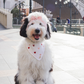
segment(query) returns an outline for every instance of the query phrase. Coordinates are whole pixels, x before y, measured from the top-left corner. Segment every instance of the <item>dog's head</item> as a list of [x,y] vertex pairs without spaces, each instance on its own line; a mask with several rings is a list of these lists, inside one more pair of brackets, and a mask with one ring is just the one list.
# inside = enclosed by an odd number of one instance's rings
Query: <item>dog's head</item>
[[34,12],[30,14],[25,18],[22,20],[24,21],[21,27],[20,31],[20,35],[29,39],[34,42],[38,42],[43,40],[45,37],[45,39],[49,39],[51,36],[51,28],[48,18],[42,13],[38,12]]

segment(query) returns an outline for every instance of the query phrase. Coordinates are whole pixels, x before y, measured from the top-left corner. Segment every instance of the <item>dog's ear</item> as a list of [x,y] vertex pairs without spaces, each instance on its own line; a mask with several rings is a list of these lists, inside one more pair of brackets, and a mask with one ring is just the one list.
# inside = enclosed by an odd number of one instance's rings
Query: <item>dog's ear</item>
[[45,36],[45,39],[50,39],[51,35],[51,28],[50,24],[47,24],[47,32]]
[[24,37],[27,37],[26,31],[27,25],[29,22],[28,23],[28,18],[24,18],[22,21],[23,23],[20,29],[20,35]]

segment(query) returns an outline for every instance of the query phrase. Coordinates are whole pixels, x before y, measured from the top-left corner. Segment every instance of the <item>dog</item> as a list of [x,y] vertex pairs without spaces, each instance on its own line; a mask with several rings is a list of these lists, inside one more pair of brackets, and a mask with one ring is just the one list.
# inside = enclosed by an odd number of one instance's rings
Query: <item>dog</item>
[[51,28],[50,23],[48,19],[45,14],[44,14],[40,12],[34,12],[32,13],[31,13],[21,21],[23,21],[23,23],[20,29],[20,35],[25,38],[21,41],[21,42],[19,46],[18,53],[18,72],[15,76],[15,84],[54,84],[54,83],[53,79],[51,75],[51,71],[53,71],[53,62],[51,54],[51,51],[49,47],[50,46],[46,41],[46,40],[51,38]]

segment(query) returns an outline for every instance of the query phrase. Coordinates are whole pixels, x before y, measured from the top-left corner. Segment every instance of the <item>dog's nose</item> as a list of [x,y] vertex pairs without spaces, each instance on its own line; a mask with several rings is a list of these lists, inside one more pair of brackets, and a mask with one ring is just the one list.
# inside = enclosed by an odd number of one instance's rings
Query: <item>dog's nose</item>
[[35,29],[35,32],[38,33],[40,32],[40,29]]

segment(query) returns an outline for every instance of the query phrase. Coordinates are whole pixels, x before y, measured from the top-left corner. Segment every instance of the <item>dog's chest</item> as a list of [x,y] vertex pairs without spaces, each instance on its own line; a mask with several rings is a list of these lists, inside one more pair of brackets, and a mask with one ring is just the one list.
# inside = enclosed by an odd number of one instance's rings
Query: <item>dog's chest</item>
[[[51,53],[49,48],[47,44],[45,42],[45,50],[43,56],[41,60],[38,60],[34,57],[32,55],[28,50],[28,47],[30,46],[26,45],[26,43],[25,41],[23,46],[22,44],[19,51],[21,52],[18,52],[19,54],[18,53],[19,57],[18,59],[19,67],[21,70],[22,71],[24,71],[21,73],[27,73],[27,72],[31,73],[31,76],[32,74],[34,78],[38,77],[40,71],[42,70],[49,71],[51,67],[52,60],[51,59]],[[25,45],[25,46],[24,47],[24,45]]]

